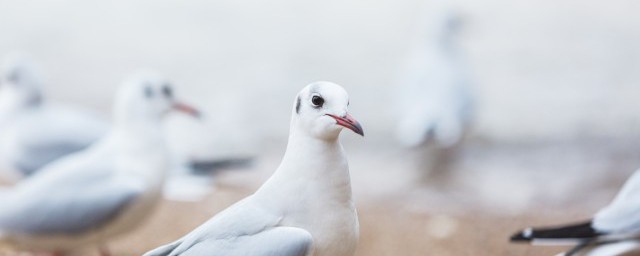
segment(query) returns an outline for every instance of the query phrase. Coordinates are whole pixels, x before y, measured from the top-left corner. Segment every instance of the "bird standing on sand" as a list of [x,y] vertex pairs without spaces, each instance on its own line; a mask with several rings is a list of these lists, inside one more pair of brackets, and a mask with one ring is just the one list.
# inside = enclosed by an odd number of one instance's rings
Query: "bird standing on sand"
[[161,125],[162,118],[171,110],[181,110],[193,115],[198,115],[194,109],[175,100],[171,86],[158,75],[144,73],[126,82],[117,95],[114,110],[114,124],[112,130],[104,137],[86,150],[66,157],[48,165],[45,169],[11,189],[3,190],[0,194],[0,246],[7,245],[15,249],[61,254],[83,247],[98,246],[104,256],[108,253],[104,246],[108,239],[131,230],[147,217],[161,196],[162,187],[168,167],[167,157]]
[[460,142],[469,125],[471,118],[473,102],[469,84],[470,80],[456,43],[456,36],[460,26],[459,16],[446,5],[441,8],[429,9],[427,26],[428,35],[415,41],[420,43],[412,50],[406,65],[402,71],[398,82],[400,118],[397,129],[397,137],[401,144],[408,147],[413,147],[428,143],[432,143],[444,148],[450,147]]
[[452,167],[460,155],[460,148],[470,127],[473,113],[473,96],[471,90],[471,80],[468,74],[461,50],[458,46],[457,36],[460,31],[461,22],[459,16],[446,1],[441,3],[427,6],[422,16],[425,20],[418,22],[419,31],[415,33],[418,37],[397,82],[397,108],[398,118],[396,130],[396,136],[401,145],[410,149],[415,153],[421,180],[428,183],[430,188],[446,188],[451,182],[454,174]]
[[343,88],[336,84],[328,82],[316,82],[305,87],[295,99],[290,126],[290,133],[286,152],[280,165],[273,175],[252,195],[231,206],[188,234],[174,242],[148,252],[144,256],[235,255],[264,255],[295,256],[299,255],[330,256],[345,256],[354,254],[358,240],[359,228],[356,210],[352,197],[348,164],[344,151],[338,139],[341,130],[345,127],[363,136],[363,131],[359,123],[347,113],[349,103],[348,94]]

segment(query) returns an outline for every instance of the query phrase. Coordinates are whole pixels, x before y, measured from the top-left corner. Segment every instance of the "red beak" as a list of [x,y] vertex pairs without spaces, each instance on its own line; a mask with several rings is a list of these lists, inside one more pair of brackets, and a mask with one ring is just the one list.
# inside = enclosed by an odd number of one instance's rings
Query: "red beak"
[[173,106],[173,109],[177,110],[192,116],[196,118],[200,118],[201,117],[201,113],[198,110],[191,106],[180,102],[174,102],[172,108]]
[[359,122],[352,117],[351,115],[347,114],[343,117],[336,116],[331,114],[326,114],[329,116],[335,119],[338,125],[340,125],[349,129],[362,136],[364,136],[364,133],[362,128]]

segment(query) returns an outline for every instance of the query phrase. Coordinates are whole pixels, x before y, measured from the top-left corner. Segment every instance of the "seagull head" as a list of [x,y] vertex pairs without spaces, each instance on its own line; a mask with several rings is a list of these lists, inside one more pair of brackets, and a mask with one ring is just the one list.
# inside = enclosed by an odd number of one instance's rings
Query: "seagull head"
[[36,70],[26,56],[14,52],[5,58],[0,69],[0,100],[4,104],[8,104],[20,108],[35,106],[39,105],[42,101],[41,88],[41,82]]
[[116,98],[115,110],[116,120],[131,121],[159,121],[168,113],[174,111],[182,112],[194,117],[199,118],[201,113],[194,108],[176,99],[174,94],[174,90],[170,82],[159,74],[152,71],[144,71],[136,74],[126,81],[120,89]]
[[321,81],[307,85],[297,96],[294,105],[292,122],[292,126],[307,133],[316,138],[329,139],[336,139],[343,128],[347,128],[360,135],[365,136],[361,124],[348,113],[349,97],[346,91],[341,86],[334,83]]

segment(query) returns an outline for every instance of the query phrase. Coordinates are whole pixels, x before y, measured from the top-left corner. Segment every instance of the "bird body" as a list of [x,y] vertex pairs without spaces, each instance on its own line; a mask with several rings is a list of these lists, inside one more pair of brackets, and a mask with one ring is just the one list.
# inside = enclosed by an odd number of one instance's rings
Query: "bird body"
[[169,110],[177,108],[194,114],[182,104],[176,102],[171,94],[170,89],[163,79],[154,74],[143,73],[126,82],[117,95],[114,110],[114,124],[109,134],[84,151],[63,158],[49,165],[43,170],[15,186],[0,193],[0,244],[22,250],[54,252],[65,252],[88,246],[102,247],[108,239],[129,231],[138,226],[148,215],[160,199],[163,183],[169,166],[167,152],[161,125],[162,119]]
[[[397,136],[400,142],[406,146],[418,146],[434,139],[434,143],[442,147],[450,147],[460,141],[470,122],[472,107],[472,97],[469,86],[470,82],[465,65],[459,56],[459,52],[455,44],[455,33],[457,29],[457,18],[452,11],[447,8],[435,8],[436,13],[429,12],[425,17],[429,17],[427,27],[431,27],[427,37],[416,39],[417,45],[413,47],[398,80],[400,91],[398,103],[398,108],[402,114],[398,123]],[[418,35],[424,35],[420,31]]]
[[[0,241],[21,249],[52,251],[61,251],[91,245],[100,246],[105,239],[130,231],[144,219],[160,197],[163,176],[166,169],[166,155],[161,149],[161,138],[149,139],[152,145],[145,145],[141,143],[136,147],[129,148],[119,146],[118,140],[130,140],[130,136],[115,132],[86,151],[68,157],[53,164],[41,173],[18,185],[13,193],[2,198],[7,207],[1,207],[12,211],[0,211],[0,235]],[[29,219],[16,215],[16,211],[24,211],[31,209],[40,213],[26,213]],[[137,163],[151,163],[143,168]],[[35,198],[25,202],[22,198]],[[135,161],[126,158],[135,156]],[[147,133],[141,136],[155,136]],[[134,179],[131,175],[141,175]]]
[[359,228],[356,210],[352,198],[348,163],[343,149],[337,138],[343,126],[362,134],[362,129],[358,123],[347,114],[348,97],[344,89],[332,83],[318,82],[305,87],[295,100],[287,150],[280,165],[272,176],[252,195],[227,208],[193,231],[175,242],[149,252],[144,256],[195,255],[238,255],[284,255],[346,256],[354,255],[359,235]]
[[[282,225],[301,228],[308,231],[314,239],[315,255],[353,255],[357,241],[359,227],[355,205],[352,199],[348,164],[342,146],[336,141],[328,142],[294,135],[289,138],[290,143],[281,165],[276,172],[255,194],[256,200],[269,203],[265,206],[273,211],[280,209],[282,218]],[[329,209],[331,214],[326,214]]]
[[9,56],[3,64],[0,74],[0,168],[4,177],[14,181],[23,177],[31,175],[44,166],[64,156],[83,150],[106,134],[109,126],[104,120],[98,118],[96,114],[77,108],[55,104],[46,100],[41,89],[42,84],[36,71],[26,58],[17,54]]
[[106,122],[88,112],[63,106],[48,105],[36,107],[18,112],[16,116],[4,122],[0,121],[0,162],[5,163],[6,167],[18,172],[20,176],[27,176],[31,175],[44,166],[64,156],[83,150],[101,137],[105,136],[109,127]]

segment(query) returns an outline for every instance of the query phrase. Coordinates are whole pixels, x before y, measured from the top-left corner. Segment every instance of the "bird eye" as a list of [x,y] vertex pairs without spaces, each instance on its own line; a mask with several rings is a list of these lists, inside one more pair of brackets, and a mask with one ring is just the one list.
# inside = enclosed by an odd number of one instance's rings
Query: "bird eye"
[[145,86],[144,89],[144,93],[146,98],[152,98],[154,93],[153,92],[152,88],[149,86]]
[[163,93],[165,97],[170,98],[174,97],[173,96],[173,92],[172,89],[169,84],[165,84],[162,88],[162,93]]
[[12,83],[17,84],[19,81],[19,74],[18,76],[17,72],[12,72],[7,76],[7,80]]
[[324,103],[324,99],[322,97],[315,95],[314,95],[311,100],[312,103],[314,107],[322,107]]

